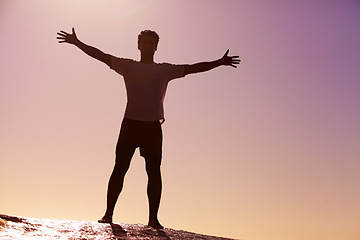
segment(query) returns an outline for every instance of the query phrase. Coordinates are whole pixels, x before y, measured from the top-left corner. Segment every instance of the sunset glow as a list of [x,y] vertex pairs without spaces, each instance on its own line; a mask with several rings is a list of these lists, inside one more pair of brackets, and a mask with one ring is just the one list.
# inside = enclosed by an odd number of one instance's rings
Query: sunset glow
[[[0,213],[24,217],[88,221],[96,221],[103,215],[106,205],[106,189],[114,162],[114,151],[126,103],[126,93],[122,77],[103,64],[87,56],[75,47],[68,44],[57,44],[56,33],[60,30],[70,31],[75,26],[79,40],[116,56],[139,60],[136,37],[142,29],[155,30],[161,37],[155,56],[155,62],[193,63],[218,59],[230,48],[230,55],[240,55],[241,63],[238,68],[222,67],[203,73],[191,75],[170,82],[165,100],[165,114],[162,174],[163,178],[163,193],[158,217],[165,227],[218,236],[250,240],[360,240],[360,2],[353,0],[335,1],[286,1],[184,0],[180,1],[150,0],[94,1],[0,0],[0,117]],[[115,211],[114,222],[147,224],[148,205],[146,194],[147,178],[143,160],[136,151]]]

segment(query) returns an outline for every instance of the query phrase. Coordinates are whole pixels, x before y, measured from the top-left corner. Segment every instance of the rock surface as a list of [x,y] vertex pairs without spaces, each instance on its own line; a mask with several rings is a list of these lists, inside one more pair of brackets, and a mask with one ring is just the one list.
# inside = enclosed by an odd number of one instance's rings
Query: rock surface
[[229,240],[229,238],[224,238],[204,235],[166,228],[162,230],[156,230],[148,226],[139,224],[102,224],[95,222],[61,220],[24,218],[0,214],[0,240],[11,239],[83,239],[100,240],[107,239],[111,240],[154,239],[165,239],[169,240],[176,239],[188,240],[188,239],[219,240]]

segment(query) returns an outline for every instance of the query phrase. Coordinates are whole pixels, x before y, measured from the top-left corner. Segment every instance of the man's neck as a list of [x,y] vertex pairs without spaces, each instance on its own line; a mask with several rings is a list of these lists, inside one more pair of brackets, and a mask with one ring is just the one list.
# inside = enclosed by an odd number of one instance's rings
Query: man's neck
[[153,55],[149,56],[151,55],[141,55],[141,59],[140,62],[146,64],[153,64],[154,62],[154,57]]

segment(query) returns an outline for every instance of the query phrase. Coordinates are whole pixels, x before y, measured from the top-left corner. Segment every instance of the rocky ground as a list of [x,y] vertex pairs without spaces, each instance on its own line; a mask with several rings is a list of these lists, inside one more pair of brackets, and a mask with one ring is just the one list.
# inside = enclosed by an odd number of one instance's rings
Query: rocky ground
[[11,239],[20,239],[24,240],[31,239],[83,239],[100,240],[107,239],[112,240],[155,239],[173,240],[177,239],[186,240],[190,239],[215,240],[229,240],[228,238],[224,238],[204,235],[166,228],[162,230],[156,230],[148,226],[139,224],[102,224],[95,222],[60,220],[26,218],[24,218],[0,214],[0,240]]

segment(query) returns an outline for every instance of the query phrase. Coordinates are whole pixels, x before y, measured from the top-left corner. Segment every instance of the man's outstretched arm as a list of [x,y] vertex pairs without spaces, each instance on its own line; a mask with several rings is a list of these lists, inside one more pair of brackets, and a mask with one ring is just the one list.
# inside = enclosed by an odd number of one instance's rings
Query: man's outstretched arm
[[98,60],[103,62],[109,66],[110,68],[111,62],[111,55],[107,54],[96,48],[85,44],[78,39],[74,28],[72,28],[72,34],[70,34],[64,31],[61,31],[57,33],[58,35],[57,39],[59,39],[59,43],[67,43],[72,44],[76,46],[88,55]]
[[217,60],[209,62],[202,62],[185,66],[185,75],[195,73],[201,72],[208,71],[212,69],[223,65],[227,66],[231,66],[235,68],[237,67],[236,64],[239,64],[241,60],[240,61],[239,56],[228,56],[229,50],[227,50],[223,57]]

